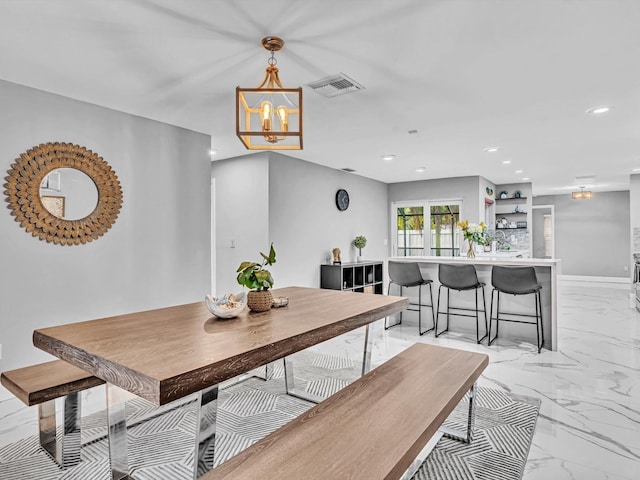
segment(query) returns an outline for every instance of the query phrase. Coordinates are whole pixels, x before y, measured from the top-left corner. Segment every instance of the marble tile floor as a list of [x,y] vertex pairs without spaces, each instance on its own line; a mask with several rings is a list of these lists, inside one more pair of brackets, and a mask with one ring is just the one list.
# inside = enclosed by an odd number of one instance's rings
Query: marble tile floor
[[[422,342],[488,353],[491,363],[480,379],[479,385],[542,399],[540,414],[523,480],[635,480],[640,478],[640,313],[629,306],[629,288],[618,285],[560,281],[559,288],[558,352],[544,351],[539,355],[534,345],[500,338],[490,347],[475,344],[471,330],[465,332],[453,330],[437,339],[430,333],[420,337],[417,332],[416,313],[406,313],[403,324],[384,332],[381,321],[376,324],[372,363],[377,365],[416,342]],[[0,403],[0,447],[37,433],[37,408],[25,408],[21,403],[2,392]],[[362,351],[363,332],[356,331],[313,348],[324,353],[358,359]],[[100,387],[84,393],[85,414],[104,408],[104,389]],[[461,323],[474,321],[462,318]]]

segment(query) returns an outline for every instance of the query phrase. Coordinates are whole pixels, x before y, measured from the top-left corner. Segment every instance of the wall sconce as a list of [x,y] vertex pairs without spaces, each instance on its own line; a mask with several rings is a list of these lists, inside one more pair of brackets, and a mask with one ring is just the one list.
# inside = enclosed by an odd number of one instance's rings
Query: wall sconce
[[302,88],[284,88],[281,83],[276,65],[275,52],[281,50],[285,42],[279,37],[266,37],[262,39],[262,46],[271,53],[263,82],[257,88],[236,88],[236,134],[248,150],[299,150],[303,149],[302,132]]

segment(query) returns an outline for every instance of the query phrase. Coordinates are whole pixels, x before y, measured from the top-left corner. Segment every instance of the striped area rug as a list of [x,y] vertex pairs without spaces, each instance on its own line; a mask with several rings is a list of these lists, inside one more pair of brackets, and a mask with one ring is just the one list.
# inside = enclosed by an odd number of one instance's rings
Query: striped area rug
[[[539,410],[539,400],[479,387],[476,406],[476,425],[473,442],[469,445],[443,437],[413,478],[417,480],[437,479],[518,480],[522,477]],[[129,461],[134,478],[142,480],[169,480],[190,479],[194,458],[193,445],[196,414],[194,403],[139,421],[153,413],[153,406],[142,400],[127,401]],[[284,394],[283,368],[281,363],[275,365],[275,379],[268,381],[252,378],[222,391],[219,398],[218,425],[215,449],[216,465],[229,458],[308,409],[312,404]],[[35,435],[0,449],[0,480],[94,480],[110,478],[105,412],[83,417],[83,436],[82,461],[78,466],[62,471],[42,450]],[[350,361],[339,357],[303,352],[295,356],[297,386],[317,395],[328,396],[357,378],[359,369]],[[466,419],[467,407],[464,400],[447,421],[447,425],[461,428]]]

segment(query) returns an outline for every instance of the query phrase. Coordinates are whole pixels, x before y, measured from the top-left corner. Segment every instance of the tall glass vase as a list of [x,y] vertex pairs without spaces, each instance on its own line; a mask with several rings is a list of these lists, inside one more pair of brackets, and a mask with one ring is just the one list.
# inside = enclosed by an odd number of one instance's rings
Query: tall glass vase
[[467,257],[470,258],[475,258],[475,254],[474,247],[473,239],[468,239],[468,246]]

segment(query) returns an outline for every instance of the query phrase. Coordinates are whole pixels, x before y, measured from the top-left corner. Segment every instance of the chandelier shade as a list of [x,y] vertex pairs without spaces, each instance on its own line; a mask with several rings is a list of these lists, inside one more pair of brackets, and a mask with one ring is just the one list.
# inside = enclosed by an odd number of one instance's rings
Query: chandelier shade
[[278,74],[274,52],[280,50],[284,44],[283,40],[277,37],[265,37],[262,41],[263,47],[271,52],[271,57],[267,66],[264,80],[258,87],[250,88],[236,87],[236,134],[248,150],[299,150],[303,149],[302,126],[302,88],[286,88],[282,86]]

